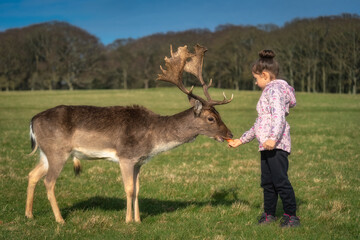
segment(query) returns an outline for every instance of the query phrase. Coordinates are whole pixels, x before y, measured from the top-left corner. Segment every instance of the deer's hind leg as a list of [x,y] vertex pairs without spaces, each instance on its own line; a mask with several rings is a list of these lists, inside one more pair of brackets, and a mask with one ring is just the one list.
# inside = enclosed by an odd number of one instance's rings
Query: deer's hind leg
[[47,174],[48,170],[48,161],[44,153],[40,151],[40,161],[36,167],[29,173],[28,180],[27,194],[26,207],[25,215],[29,218],[33,218],[33,208],[34,192],[37,184],[39,180]]
[[135,183],[134,184],[135,188],[134,190],[135,198],[133,202],[134,212],[134,218],[135,222],[141,222],[140,217],[140,213],[138,199],[139,192],[140,186],[139,178],[140,172],[140,166],[138,166],[136,165],[134,169],[134,179]]
[[58,151],[55,151],[48,155],[49,167],[48,172],[44,180],[44,182],[47,192],[47,196],[52,208],[56,221],[56,222],[60,223],[64,223],[65,222],[61,214],[56,200],[55,193],[55,187],[56,181],[59,175],[60,174],[65,163],[70,154],[70,153]]

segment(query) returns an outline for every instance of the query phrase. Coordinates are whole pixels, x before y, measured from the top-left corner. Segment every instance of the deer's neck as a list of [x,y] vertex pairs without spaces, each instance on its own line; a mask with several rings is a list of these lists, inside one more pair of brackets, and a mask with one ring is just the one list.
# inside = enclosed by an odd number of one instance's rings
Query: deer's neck
[[156,124],[151,130],[155,133],[153,137],[153,141],[152,148],[149,153],[141,157],[140,156],[139,164],[143,164],[147,162],[150,158],[162,152],[170,150],[185,143],[189,142],[195,139],[199,132],[194,128],[194,114],[192,108],[183,112],[170,116],[161,116],[157,119]]
[[170,116],[165,116],[161,117],[160,133],[160,137],[165,141],[170,142],[174,142],[185,143],[193,140],[197,137],[199,133],[195,123],[195,118],[194,113],[192,108],[189,109],[174,115]]

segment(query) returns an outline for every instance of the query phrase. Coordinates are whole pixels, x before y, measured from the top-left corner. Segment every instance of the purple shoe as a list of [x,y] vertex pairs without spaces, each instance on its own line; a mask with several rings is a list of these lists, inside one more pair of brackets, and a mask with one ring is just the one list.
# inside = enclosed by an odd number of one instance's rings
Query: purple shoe
[[296,227],[300,226],[300,219],[296,216],[291,216],[287,214],[284,214],[281,220],[280,225],[282,227]]
[[272,216],[273,215],[268,215],[268,214],[264,212],[261,216],[258,222],[259,225],[265,225],[276,221],[276,217]]

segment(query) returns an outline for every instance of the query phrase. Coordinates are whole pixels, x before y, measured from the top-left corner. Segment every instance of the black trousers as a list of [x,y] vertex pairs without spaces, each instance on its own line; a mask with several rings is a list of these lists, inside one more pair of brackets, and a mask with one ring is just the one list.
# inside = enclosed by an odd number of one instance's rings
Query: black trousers
[[264,210],[267,214],[275,216],[277,202],[279,194],[283,204],[284,213],[292,216],[296,216],[296,205],[295,194],[287,174],[289,164],[288,159],[289,153],[279,149],[275,149],[270,151],[261,151],[261,187],[263,188],[264,198]]

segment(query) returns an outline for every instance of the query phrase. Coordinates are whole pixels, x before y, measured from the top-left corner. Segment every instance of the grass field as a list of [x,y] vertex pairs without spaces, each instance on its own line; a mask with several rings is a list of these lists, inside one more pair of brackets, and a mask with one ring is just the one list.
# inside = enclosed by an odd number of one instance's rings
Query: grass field
[[[125,196],[121,179],[119,166],[115,163],[103,161],[82,161],[83,171],[80,177],[74,177],[71,160],[67,162],[57,182],[55,191],[59,206],[66,223],[62,225],[56,224],[42,180],[38,184],[35,194],[33,221],[24,217],[27,181],[27,176],[38,160],[37,156],[26,156],[30,152],[29,121],[33,115],[45,109],[61,104],[82,104],[103,106],[136,104],[143,105],[159,114],[168,115],[182,111],[189,107],[186,97],[175,88],[158,89],[122,91],[86,91],[20,92],[0,93],[0,239],[359,239],[360,197],[360,96],[297,93],[298,106],[289,113],[288,121],[291,126],[293,149],[289,159],[290,163],[289,176],[295,190],[302,226],[295,229],[281,229],[278,223],[268,226],[256,226],[257,217],[262,213],[262,190],[260,186],[260,164],[256,141],[235,149],[229,149],[225,143],[219,143],[203,136],[198,137],[196,141],[159,155],[142,167],[140,178],[140,207],[142,224],[125,224]],[[260,92],[234,92],[234,102],[217,108],[224,121],[237,138],[250,128],[256,117],[255,108]],[[220,99],[222,95],[220,90],[212,89],[213,98]],[[277,216],[282,216],[282,206],[279,200]],[[231,95],[232,91],[226,90],[227,96]]]

